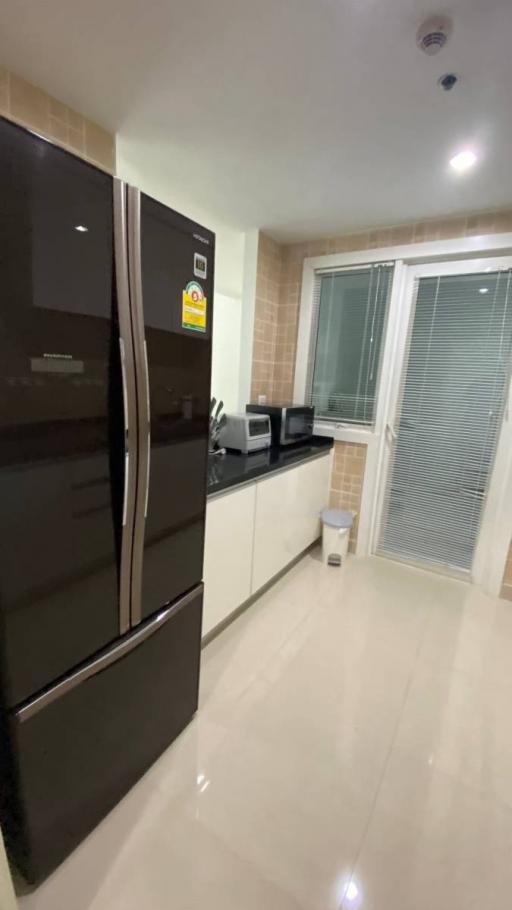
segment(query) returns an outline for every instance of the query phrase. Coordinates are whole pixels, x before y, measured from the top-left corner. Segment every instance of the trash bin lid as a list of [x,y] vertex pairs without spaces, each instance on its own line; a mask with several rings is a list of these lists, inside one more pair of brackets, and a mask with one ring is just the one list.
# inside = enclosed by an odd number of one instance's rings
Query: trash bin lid
[[324,524],[330,527],[339,528],[351,528],[353,523],[353,516],[352,512],[335,509],[324,508],[321,513],[321,517]]

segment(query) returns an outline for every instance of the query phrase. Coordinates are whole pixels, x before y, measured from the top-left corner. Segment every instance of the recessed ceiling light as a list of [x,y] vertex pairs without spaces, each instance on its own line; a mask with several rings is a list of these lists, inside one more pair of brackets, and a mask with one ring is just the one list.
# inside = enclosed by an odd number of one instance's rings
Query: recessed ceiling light
[[85,226],[80,224],[75,226],[75,230],[79,232],[88,232],[88,228]]
[[489,288],[487,287],[481,287],[479,290],[480,293],[482,294],[486,294],[489,292]]
[[450,163],[451,167],[458,172],[464,172],[473,166],[477,160],[476,154],[470,150],[463,150],[450,159]]
[[359,906],[361,898],[360,891],[356,883],[351,879],[345,886],[343,895],[344,899],[343,904],[345,907],[345,904],[350,907],[355,907]]

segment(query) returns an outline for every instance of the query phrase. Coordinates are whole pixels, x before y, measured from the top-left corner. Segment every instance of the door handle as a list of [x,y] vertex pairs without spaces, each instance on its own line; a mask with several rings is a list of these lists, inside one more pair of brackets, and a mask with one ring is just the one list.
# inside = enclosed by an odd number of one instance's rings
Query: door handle
[[123,505],[123,509],[122,526],[125,527],[127,520],[127,506],[128,500],[129,478],[130,460],[130,456],[129,451],[125,451],[125,469],[124,482]]
[[150,472],[151,446],[151,439],[150,432],[148,429],[147,446],[147,465],[146,469],[145,492],[145,499],[144,518],[147,519],[148,503],[149,494]]
[[123,507],[122,526],[125,527],[127,520],[127,510],[129,483],[130,454],[128,444],[129,427],[128,412],[128,397],[126,373],[124,340],[120,336],[119,341],[122,379],[123,397],[124,426],[125,458],[124,490],[123,495]]
[[398,437],[398,435],[396,431],[393,426],[389,423],[387,423],[386,428],[386,433],[388,437],[388,441],[392,443],[396,441]]
[[128,401],[127,382],[126,373],[124,340],[120,336],[119,340],[120,354],[121,368],[123,395],[124,428],[126,437],[129,431],[128,412]]

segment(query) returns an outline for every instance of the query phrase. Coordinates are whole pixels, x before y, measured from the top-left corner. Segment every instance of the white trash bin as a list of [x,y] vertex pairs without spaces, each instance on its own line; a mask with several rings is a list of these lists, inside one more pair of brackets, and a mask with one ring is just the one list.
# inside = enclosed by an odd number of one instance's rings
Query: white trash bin
[[321,516],[323,528],[322,533],[322,552],[323,562],[328,565],[337,566],[342,566],[347,556],[350,531],[355,516],[352,512],[335,509],[326,509],[322,511]]

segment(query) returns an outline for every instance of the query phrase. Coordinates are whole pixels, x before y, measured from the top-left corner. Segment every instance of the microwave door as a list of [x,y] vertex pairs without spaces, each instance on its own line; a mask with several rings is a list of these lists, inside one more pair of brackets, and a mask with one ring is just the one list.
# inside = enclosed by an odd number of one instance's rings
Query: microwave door
[[295,409],[286,412],[286,420],[284,436],[286,440],[290,442],[299,441],[311,435],[313,429],[309,412]]

